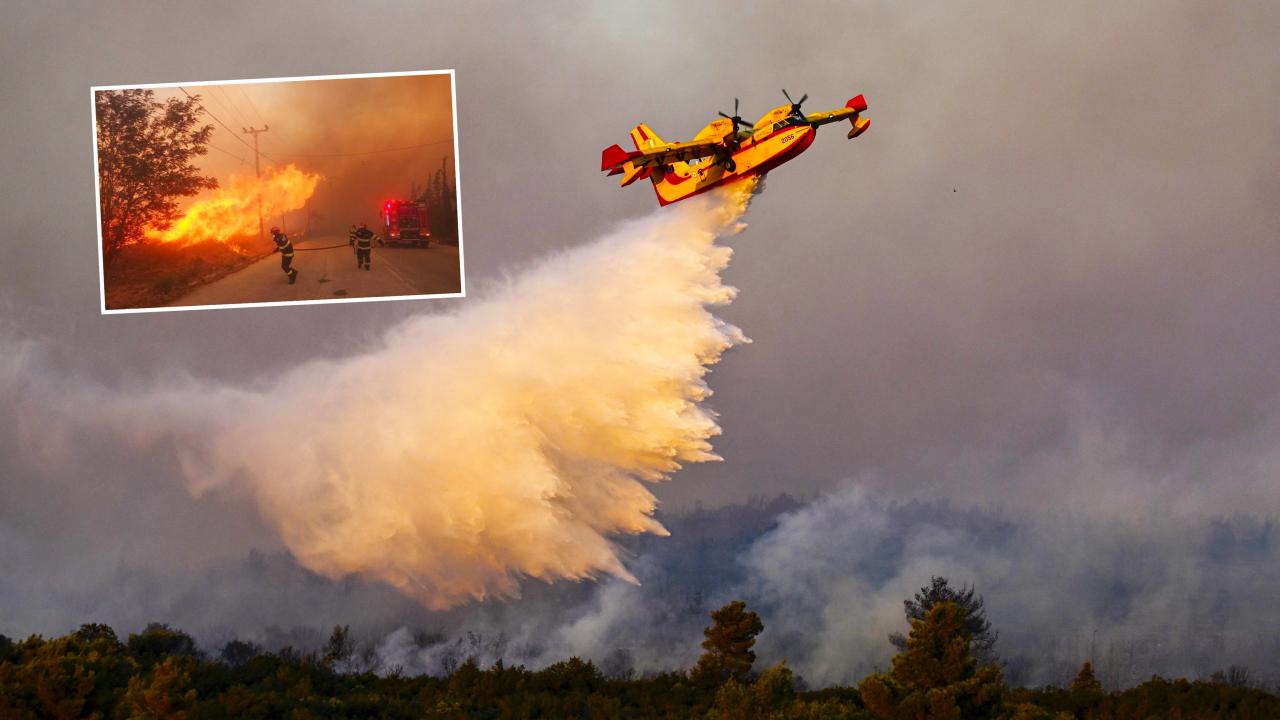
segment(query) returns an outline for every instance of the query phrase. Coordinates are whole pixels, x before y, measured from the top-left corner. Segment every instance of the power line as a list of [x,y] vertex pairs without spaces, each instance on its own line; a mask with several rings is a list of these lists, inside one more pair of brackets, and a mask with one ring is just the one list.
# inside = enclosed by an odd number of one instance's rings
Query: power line
[[207,86],[207,93],[204,97],[205,100],[218,104],[222,113],[226,116],[230,116],[237,120],[241,119],[238,113],[236,113],[226,101],[214,93],[215,86]]
[[228,90],[224,87],[210,86],[211,90],[216,89],[220,92],[221,96],[232,109],[234,115],[245,124],[251,125],[252,123],[247,114],[242,111],[234,101]]
[[[452,139],[448,139],[415,145],[358,152],[342,153],[306,154],[300,153],[286,153],[273,150],[272,155],[276,156],[293,157],[348,157],[393,152],[416,149],[448,143],[452,143]],[[262,155],[268,155],[264,151]]]
[[246,141],[238,135],[215,115],[197,99],[185,90],[185,88],[178,86],[179,89],[192,100],[214,120],[231,134],[235,138],[249,149],[255,149]]
[[266,124],[265,120],[257,109],[251,98],[244,89],[244,85],[236,85],[237,89],[239,89],[241,94],[245,99],[247,101],[253,112],[257,117],[259,121],[263,122],[264,126]]
[[[211,143],[206,143],[207,146],[213,149],[223,153],[239,161],[243,164],[248,164],[250,161],[234,153]],[[196,101],[197,105],[212,117],[217,120],[199,101]],[[189,93],[187,97],[191,97]],[[183,90],[184,94],[187,91]],[[218,121],[221,125],[221,121]],[[224,123],[223,127],[226,127]]]
[[250,162],[248,160],[226,150],[210,143],[208,143],[207,146],[221,152],[238,160],[243,164],[247,164]]
[[409,146],[345,153],[291,153],[274,151],[271,153],[263,152],[251,145],[237,134],[183,87],[177,86],[187,97],[191,99],[215,121],[225,129],[242,144],[254,151],[256,155],[270,158],[281,157],[315,158],[334,157],[350,157],[411,150],[434,146],[452,142],[452,138]]
[[248,113],[240,108],[233,96],[225,87],[211,86],[212,87],[218,87],[218,91],[232,108],[237,118],[243,120],[244,124],[253,124],[252,118],[248,117]]

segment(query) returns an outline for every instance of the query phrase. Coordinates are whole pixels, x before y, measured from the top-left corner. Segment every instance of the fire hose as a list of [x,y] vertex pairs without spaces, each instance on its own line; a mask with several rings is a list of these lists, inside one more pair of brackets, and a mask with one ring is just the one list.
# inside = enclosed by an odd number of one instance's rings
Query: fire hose
[[314,251],[324,250],[338,248],[347,247],[351,247],[348,243],[348,245],[337,244],[329,246],[313,248],[294,248],[295,252]]

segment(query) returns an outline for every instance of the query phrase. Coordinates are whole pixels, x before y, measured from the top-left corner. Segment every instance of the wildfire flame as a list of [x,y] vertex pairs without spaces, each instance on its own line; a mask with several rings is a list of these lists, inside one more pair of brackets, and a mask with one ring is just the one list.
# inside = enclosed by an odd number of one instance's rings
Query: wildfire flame
[[[234,239],[255,236],[258,230],[258,181],[253,177],[235,175],[225,185],[214,190],[208,198],[198,201],[188,209],[186,213],[166,230],[149,230],[148,237],[161,242],[188,245],[213,239],[239,249]],[[313,194],[319,182],[323,179],[321,175],[302,171],[292,164],[281,167],[266,167],[261,180],[262,213],[265,218],[278,217],[282,212],[301,209]]]

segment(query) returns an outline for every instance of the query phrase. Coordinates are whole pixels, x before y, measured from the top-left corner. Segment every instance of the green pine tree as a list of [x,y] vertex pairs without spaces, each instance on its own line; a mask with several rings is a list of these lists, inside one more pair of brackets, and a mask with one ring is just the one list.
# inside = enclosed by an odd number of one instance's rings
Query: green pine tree
[[970,637],[965,631],[965,614],[954,602],[937,603],[923,619],[913,622],[906,649],[894,657],[890,673],[872,675],[862,681],[859,690],[867,709],[882,720],[979,720],[997,717],[1001,710],[1004,690],[1002,674],[997,665],[981,665],[970,655]]
[[733,601],[711,614],[713,624],[704,629],[705,639],[701,645],[706,652],[701,656],[692,674],[693,679],[701,684],[718,686],[730,677],[740,682],[747,680],[756,656],[752,649],[756,637],[764,628],[757,613],[747,610],[744,601]]

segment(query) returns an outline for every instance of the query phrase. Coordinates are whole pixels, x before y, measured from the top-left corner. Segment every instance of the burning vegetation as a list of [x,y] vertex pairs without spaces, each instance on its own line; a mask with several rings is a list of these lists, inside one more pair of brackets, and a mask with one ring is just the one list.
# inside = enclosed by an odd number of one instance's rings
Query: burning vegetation
[[257,236],[259,229],[259,187],[261,195],[261,217],[279,217],[282,213],[303,208],[322,179],[321,175],[304,171],[291,164],[281,167],[267,167],[260,183],[253,177],[233,176],[226,186],[213,190],[209,197],[194,203],[184,214],[165,229],[150,228],[146,234],[147,239],[184,246],[206,241],[217,241],[243,253],[244,239]]
[[[206,176],[196,160],[207,153],[214,125],[202,124],[200,95],[159,100],[150,89],[99,91],[95,97],[98,155],[98,173],[105,308],[112,309],[157,306],[183,295],[192,288],[235,272],[270,250],[270,245],[259,246],[260,218],[274,218],[306,206],[323,177],[290,164],[266,167],[261,175],[232,175],[221,184],[214,176]],[[184,211],[180,209],[182,198],[197,197]]]

